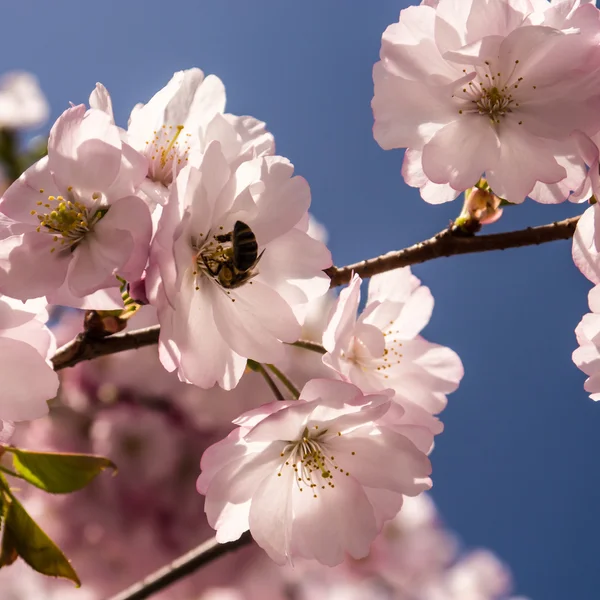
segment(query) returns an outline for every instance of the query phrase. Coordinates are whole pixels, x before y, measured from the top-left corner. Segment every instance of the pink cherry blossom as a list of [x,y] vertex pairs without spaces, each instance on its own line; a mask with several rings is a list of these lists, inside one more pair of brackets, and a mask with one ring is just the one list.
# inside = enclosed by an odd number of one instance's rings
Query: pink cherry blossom
[[[210,526],[215,528],[219,542],[235,540],[248,528],[256,541],[272,559],[282,564],[301,556],[331,566],[341,563],[346,553],[355,558],[367,557],[370,545],[385,521],[393,517],[401,509],[403,495],[415,496],[430,486],[430,463],[421,446],[431,446],[434,434],[418,421],[401,425],[396,418],[405,416],[401,409],[388,416],[392,405],[387,394],[364,396],[358,388],[348,383],[324,379],[308,382],[297,401],[270,403],[243,415],[235,421],[239,427],[226,438],[206,451],[202,457],[198,491],[206,496],[205,508]],[[388,460],[393,455],[393,469]]]
[[588,297],[591,313],[585,314],[575,331],[579,346],[573,353],[573,360],[577,367],[583,371],[588,377],[584,385],[584,389],[589,393],[592,400],[600,400],[600,286],[596,285],[590,292]]
[[[147,104],[138,104],[132,111],[125,138],[135,149],[144,154],[148,161],[148,171],[142,189],[151,201],[164,205],[169,188],[179,172],[187,164],[196,164],[211,141],[218,140],[227,159],[234,166],[249,158],[274,154],[274,137],[266,131],[265,124],[252,117],[224,114],[226,98],[224,84],[215,74],[206,76],[198,67],[176,72],[166,86],[156,93]],[[90,104],[104,111],[112,117],[112,100],[103,85],[98,83],[90,99]]]
[[[204,388],[212,387],[216,383],[226,389],[234,388],[243,373],[247,357],[262,362],[278,362],[282,355],[282,342],[296,342],[300,333],[300,324],[294,310],[325,293],[329,286],[329,278],[321,271],[331,265],[331,257],[327,247],[307,234],[310,191],[307,183],[302,177],[292,177],[293,166],[283,157],[264,157],[245,162],[233,171],[217,142],[213,142],[206,151],[198,168],[189,166],[180,173],[163,213],[153,244],[146,285],[150,301],[157,306],[161,332],[159,348],[163,365],[169,370],[177,370],[180,378]],[[257,241],[256,263],[234,280],[234,271],[226,265],[227,255],[232,253],[229,235],[239,221],[251,229]]]
[[429,342],[419,335],[430,319],[434,303],[431,293],[407,267],[374,276],[370,282],[367,303],[362,314],[358,316],[361,279],[355,274],[349,286],[340,293],[337,305],[331,315],[323,337],[323,344],[328,352],[323,357],[323,362],[344,378],[350,381],[366,392],[372,393],[385,388],[393,388],[399,401],[413,403],[433,414],[440,412],[446,406],[446,395],[456,389],[463,375],[463,368],[459,357],[449,348]]
[[600,209],[596,203],[585,211],[578,221],[573,239],[572,248],[572,255],[575,264],[583,274],[591,281],[596,284],[600,283]]
[[0,80],[0,128],[17,129],[41,126],[49,117],[49,106],[36,77],[30,73],[14,71],[4,74]]
[[402,175],[405,181],[409,186],[419,188],[421,196],[425,201],[434,204],[438,204],[451,201],[458,197],[461,192],[452,188],[449,184],[440,184],[434,183],[428,179],[423,170],[422,165],[422,153],[421,151],[408,148],[405,153],[402,168]]
[[44,416],[48,411],[47,401],[55,397],[58,389],[59,381],[49,360],[57,347],[53,335],[44,324],[47,318],[45,303],[42,299],[34,300],[25,303],[9,298],[0,296],[0,363],[2,367],[0,374],[0,384],[2,391],[0,398],[0,437],[4,442],[11,433],[11,425],[5,421],[19,421],[35,419]]
[[12,436],[14,432],[14,423],[10,421],[5,421],[0,419],[0,444],[8,442]]
[[[421,168],[405,164],[404,173],[409,184],[419,187],[428,201],[441,202],[451,199],[453,190],[462,191],[475,185],[484,174],[495,194],[514,202],[521,202],[529,193],[542,202],[560,202],[580,186],[585,176],[582,159],[572,154],[573,142],[569,135],[577,129],[591,136],[600,129],[600,114],[597,109],[600,86],[599,52],[600,14],[593,4],[575,2],[549,3],[512,0],[441,0],[434,6],[428,3],[401,10],[399,22],[389,26],[383,35],[380,61],[375,65],[373,73],[375,91],[372,105],[375,119],[374,136],[383,149],[408,148],[413,152],[404,161],[420,161]],[[568,180],[569,189],[559,183]],[[443,187],[433,188],[427,182]]]
[[465,557],[455,565],[450,568],[436,581],[429,582],[421,592],[423,600],[495,600],[501,598],[506,598],[512,586],[512,580],[508,569],[501,563],[497,557],[487,550],[478,550]]
[[126,279],[138,279],[146,265],[152,229],[149,210],[146,203],[134,194],[147,170],[145,158],[121,141],[118,130],[104,112],[80,105],[66,110],[53,126],[48,143],[48,155],[27,170],[6,192],[0,203],[0,212],[15,222],[11,227],[12,235],[0,241],[0,291],[15,298],[26,299],[58,293],[66,299],[65,304],[78,305],[82,298],[97,291],[117,286],[116,274]]

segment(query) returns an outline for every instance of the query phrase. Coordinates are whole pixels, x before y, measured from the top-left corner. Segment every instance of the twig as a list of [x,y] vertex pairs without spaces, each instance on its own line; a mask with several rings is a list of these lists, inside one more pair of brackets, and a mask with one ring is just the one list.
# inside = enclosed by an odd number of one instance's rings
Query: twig
[[74,339],[58,349],[52,359],[53,366],[56,371],[73,366],[80,362],[103,356],[156,344],[158,342],[160,329],[158,325],[146,328],[135,330],[128,333],[117,334],[101,339],[92,339],[84,334],[80,334]]
[[282,401],[285,399],[272,377],[269,374],[261,363],[257,363],[255,369],[262,375],[275,397],[278,401]]
[[421,263],[437,258],[463,254],[501,250],[539,244],[573,237],[579,216],[557,222],[516,231],[478,236],[466,236],[449,229],[442,232],[427,240],[404,249],[342,267],[332,267],[326,270],[331,279],[331,288],[350,282],[352,271],[364,279],[380,273],[403,267]]
[[283,384],[289,391],[294,399],[298,399],[300,395],[300,392],[287,376],[274,365],[272,364],[266,364],[267,368],[269,368],[275,375]]
[[114,596],[109,600],[143,600],[160,591],[175,582],[192,573],[204,565],[230,552],[248,544],[252,541],[251,535],[247,531],[236,541],[220,544],[213,538],[180,557],[168,565],[156,571],[152,574],[124,591]]
[[[349,282],[353,272],[365,278],[394,269],[424,262],[441,257],[535,245],[563,239],[568,239],[573,236],[579,217],[575,217],[541,226],[510,232],[479,236],[464,236],[450,229],[443,231],[428,240],[398,251],[342,267],[332,267],[326,270],[331,279],[331,287],[335,287]],[[158,343],[159,333],[159,325],[122,334],[117,334],[101,339],[92,339],[81,334],[58,350],[52,360],[55,370],[73,366],[82,361]],[[310,346],[305,342],[297,342],[293,345],[321,352],[319,348]]]

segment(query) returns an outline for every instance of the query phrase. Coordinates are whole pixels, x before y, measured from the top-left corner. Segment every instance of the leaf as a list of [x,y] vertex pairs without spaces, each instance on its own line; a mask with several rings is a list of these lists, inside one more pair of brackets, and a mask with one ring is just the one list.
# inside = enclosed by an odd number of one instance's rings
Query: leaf
[[[4,566],[9,566],[18,558],[18,554],[14,548],[14,543],[13,545],[11,534],[5,531],[0,544],[0,568]],[[0,526],[1,526],[9,506],[8,501],[4,499],[4,494],[0,492]]]
[[115,464],[105,457],[81,454],[59,453],[48,453],[28,451],[15,448],[7,448],[7,451],[13,454],[13,463],[15,471],[31,484],[47,492],[57,494],[74,492],[86,486],[100,473],[108,468],[116,470]]
[[[0,568],[13,564],[18,557],[18,553],[15,547],[11,532],[5,528],[2,539],[0,543]],[[9,500],[5,500],[3,494],[0,494],[0,521],[4,520],[5,514],[8,510],[9,506]]]
[[29,515],[18,501],[11,496],[5,516],[2,552],[4,557],[5,542],[8,553],[8,559],[15,560],[14,553],[18,554],[29,566],[39,573],[50,576],[66,578],[72,581],[79,587],[81,583],[71,564],[62,552]]

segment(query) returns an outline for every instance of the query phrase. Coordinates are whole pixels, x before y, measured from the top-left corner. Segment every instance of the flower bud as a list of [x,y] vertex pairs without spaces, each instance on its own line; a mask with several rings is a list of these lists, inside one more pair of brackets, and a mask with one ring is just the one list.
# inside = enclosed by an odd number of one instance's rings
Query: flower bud
[[454,223],[455,227],[457,227],[468,233],[476,233],[480,229],[482,225],[494,223],[501,217],[503,210],[500,206],[501,204],[501,198],[493,194],[487,185],[483,187],[474,187],[465,191],[465,201],[461,213]]

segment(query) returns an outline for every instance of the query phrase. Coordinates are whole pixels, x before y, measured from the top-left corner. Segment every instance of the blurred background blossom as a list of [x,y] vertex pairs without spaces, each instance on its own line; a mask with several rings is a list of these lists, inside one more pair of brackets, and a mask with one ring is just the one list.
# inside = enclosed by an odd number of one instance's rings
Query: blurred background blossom
[[[327,592],[333,598],[399,597],[403,600],[507,597],[511,592],[505,560],[514,572],[518,591],[533,598],[595,600],[599,581],[594,551],[600,531],[597,509],[600,494],[595,457],[600,449],[600,413],[582,388],[584,377],[569,360],[576,343],[573,330],[587,308],[588,283],[572,265],[569,242],[497,253],[443,259],[415,267],[415,272],[434,293],[437,309],[424,335],[455,348],[465,364],[466,378],[443,415],[446,427],[432,456],[435,476],[434,498],[451,529],[458,531],[467,548],[490,547],[504,560],[500,561],[484,551],[467,551],[433,514],[436,527],[417,527],[421,546],[435,549],[408,554],[412,563],[396,573],[399,581],[385,568],[360,580],[338,579],[337,571],[309,577],[300,565],[290,576],[248,549],[215,564],[187,582],[162,597],[197,599],[207,581],[214,589],[205,595],[212,600],[238,600]],[[314,214],[331,229],[330,245],[336,264],[345,264],[424,240],[456,218],[457,206],[429,206],[401,182],[399,153],[381,151],[372,138],[371,69],[378,56],[381,34],[409,2],[390,0],[361,5],[324,4],[315,0],[294,4],[269,0],[196,3],[183,0],[176,27],[166,32],[163,5],[154,0],[108,1],[102,11],[67,0],[61,4],[11,3],[3,7],[4,32],[0,42],[3,71],[17,67],[38,74],[55,119],[69,104],[85,101],[98,79],[112,91],[117,121],[123,127],[133,105],[150,97],[176,70],[196,65],[221,77],[227,86],[229,110],[262,118],[276,137],[278,152],[288,156],[312,186]],[[200,451],[223,433],[259,388],[270,401],[264,382],[254,373],[247,373],[235,393],[199,391],[182,385],[160,370],[153,349],[82,365],[64,374],[60,404],[53,417],[17,432],[17,443],[36,449],[105,451],[121,465],[116,479],[106,474],[90,488],[65,499],[31,492],[26,505],[74,560],[85,584],[82,589],[47,580],[19,564],[0,572],[1,599],[103,599],[108,582],[118,590],[211,535],[203,523],[201,500],[194,489]],[[581,212],[570,204],[547,207],[528,202],[520,207],[505,207],[500,221],[489,226],[490,233],[555,221]],[[301,384],[303,369],[320,369],[320,357],[292,348],[295,380]],[[67,313],[58,320],[66,341],[81,330],[81,313]],[[175,458],[182,478],[159,479],[174,456],[164,443],[189,449]],[[404,580],[419,572],[421,559],[429,581],[410,596]],[[158,510],[174,498],[186,521],[177,525]],[[44,139],[25,131],[19,143],[27,154],[44,146]],[[138,463],[143,471],[132,490],[126,476]],[[111,37],[111,44],[90,44],[90,18],[97,37]],[[231,568],[240,575],[240,586],[228,589]],[[68,43],[47,34],[52,28],[68,33]],[[32,114],[21,115],[23,126],[39,126]],[[153,315],[145,310],[136,326],[153,323]],[[159,489],[156,498],[144,496],[140,490]],[[133,431],[127,432],[129,416],[139,421]],[[399,542],[388,555],[405,555]],[[144,442],[144,432],[155,437],[157,443]],[[135,389],[120,388],[125,379]],[[294,577],[306,585],[303,593]]]

